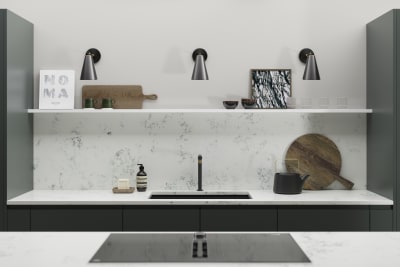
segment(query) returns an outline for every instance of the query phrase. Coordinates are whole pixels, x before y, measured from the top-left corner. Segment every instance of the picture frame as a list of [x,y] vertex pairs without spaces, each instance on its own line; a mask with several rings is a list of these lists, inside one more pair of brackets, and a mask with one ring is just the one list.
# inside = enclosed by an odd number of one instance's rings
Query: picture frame
[[75,70],[40,70],[39,100],[39,109],[74,109],[75,85]]
[[292,92],[292,84],[291,69],[250,69],[250,85],[251,89],[250,92],[251,98],[255,99],[257,108],[262,109],[287,109],[287,99],[291,96]]

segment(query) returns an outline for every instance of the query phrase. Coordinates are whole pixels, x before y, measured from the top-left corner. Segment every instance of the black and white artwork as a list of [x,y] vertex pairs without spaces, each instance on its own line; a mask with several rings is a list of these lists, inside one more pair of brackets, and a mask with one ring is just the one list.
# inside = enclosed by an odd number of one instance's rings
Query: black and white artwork
[[39,109],[74,109],[74,103],[75,81],[75,74],[74,70],[40,70],[39,102]]
[[287,99],[291,94],[291,69],[251,69],[251,95],[254,100],[256,98],[257,108],[280,108],[284,109],[287,108]]

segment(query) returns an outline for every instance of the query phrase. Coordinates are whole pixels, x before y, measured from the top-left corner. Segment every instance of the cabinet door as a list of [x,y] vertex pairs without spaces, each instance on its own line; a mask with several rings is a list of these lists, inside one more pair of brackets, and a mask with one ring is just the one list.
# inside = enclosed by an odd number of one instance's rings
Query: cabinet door
[[122,207],[109,207],[87,206],[48,206],[44,207],[31,207],[31,230],[34,231],[122,231]]
[[287,207],[278,207],[278,231],[369,231],[369,206],[289,206]]
[[8,205],[7,212],[7,230],[10,231],[30,231],[30,209],[29,207],[9,206]]
[[393,231],[393,206],[370,206],[370,230],[373,231]]
[[201,209],[201,230],[204,231],[277,231],[277,212],[276,207],[266,206],[203,206]]
[[125,207],[123,215],[123,230],[126,231],[199,231],[199,208],[194,206],[133,206],[131,207]]

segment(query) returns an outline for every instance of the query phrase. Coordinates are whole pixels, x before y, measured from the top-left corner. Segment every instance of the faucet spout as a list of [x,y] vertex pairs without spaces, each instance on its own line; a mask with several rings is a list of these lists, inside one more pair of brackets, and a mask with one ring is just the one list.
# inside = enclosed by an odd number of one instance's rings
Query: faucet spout
[[198,187],[197,191],[203,191],[202,186],[202,155],[198,155]]

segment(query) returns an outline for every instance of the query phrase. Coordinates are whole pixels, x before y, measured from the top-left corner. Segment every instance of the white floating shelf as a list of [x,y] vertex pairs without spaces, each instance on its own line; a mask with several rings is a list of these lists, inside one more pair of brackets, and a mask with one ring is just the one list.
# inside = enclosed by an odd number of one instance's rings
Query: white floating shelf
[[233,113],[299,113],[336,114],[340,113],[347,114],[357,114],[372,113],[372,109],[118,109],[104,110],[100,109],[90,110],[85,109],[63,110],[50,110],[32,109],[28,109],[28,113],[41,114],[47,113],[50,114],[54,113],[58,114],[71,113],[75,114],[98,113],[118,113],[122,114],[129,113]]

